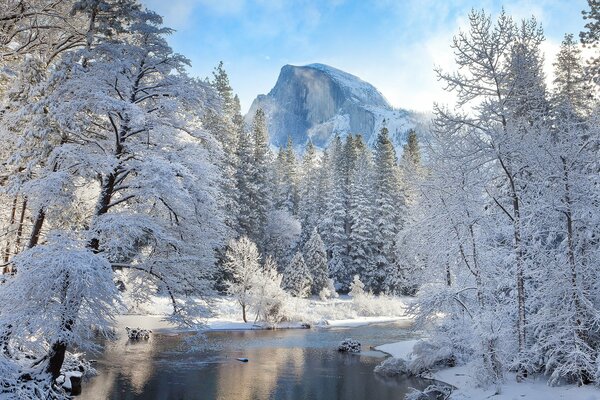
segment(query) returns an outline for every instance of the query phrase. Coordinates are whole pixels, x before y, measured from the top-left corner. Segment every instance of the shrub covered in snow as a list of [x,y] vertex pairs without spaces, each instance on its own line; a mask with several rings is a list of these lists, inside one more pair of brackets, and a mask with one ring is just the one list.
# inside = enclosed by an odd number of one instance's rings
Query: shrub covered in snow
[[335,289],[333,280],[332,279],[328,279],[327,281],[327,285],[320,290],[318,294],[320,299],[324,301],[331,298],[335,298],[339,297]]
[[453,366],[457,363],[457,354],[455,346],[453,344],[442,341],[436,341],[422,340],[417,342],[413,348],[413,356],[409,367],[412,372],[416,374],[433,368]]
[[374,372],[377,374],[385,376],[395,376],[409,374],[410,372],[408,367],[406,361],[400,358],[391,357],[387,358],[380,364],[375,367]]
[[150,330],[139,328],[132,328],[126,327],[127,334],[130,340],[148,340],[152,331]]
[[277,272],[277,266],[273,258],[267,257],[262,269],[256,272],[251,282],[252,284],[248,304],[251,310],[256,313],[256,319],[270,324],[274,324],[282,321],[288,319],[289,315],[288,304],[290,295],[281,288],[282,275]]
[[448,385],[430,385],[422,391],[410,387],[410,392],[405,396],[405,400],[429,400],[434,399],[445,400],[449,398],[452,393],[452,387]]
[[350,338],[346,338],[340,343],[338,347],[338,351],[342,352],[346,352],[357,353],[361,351],[361,343],[358,341]]

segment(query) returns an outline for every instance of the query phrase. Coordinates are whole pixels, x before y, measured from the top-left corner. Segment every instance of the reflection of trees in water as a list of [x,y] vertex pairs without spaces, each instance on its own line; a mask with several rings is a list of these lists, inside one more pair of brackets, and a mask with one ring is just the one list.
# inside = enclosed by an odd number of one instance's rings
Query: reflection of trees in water
[[146,384],[153,374],[153,361],[156,350],[156,342],[151,338],[149,341],[131,342],[125,335],[113,343],[109,343],[105,348],[103,353],[102,358],[107,365],[106,368],[100,368],[99,375],[95,377],[89,382],[84,382],[85,387],[85,392],[91,394],[92,399],[110,399],[115,391],[116,380],[120,377],[125,379],[129,382],[131,390],[137,394],[141,394]]
[[282,379],[287,378],[288,380],[295,379],[300,383],[304,374],[305,357],[303,348],[274,348],[272,349],[249,349],[239,356],[247,357],[251,362],[238,364],[224,363],[219,365],[217,375],[216,399],[224,399],[249,400],[270,398],[277,387],[277,383]]

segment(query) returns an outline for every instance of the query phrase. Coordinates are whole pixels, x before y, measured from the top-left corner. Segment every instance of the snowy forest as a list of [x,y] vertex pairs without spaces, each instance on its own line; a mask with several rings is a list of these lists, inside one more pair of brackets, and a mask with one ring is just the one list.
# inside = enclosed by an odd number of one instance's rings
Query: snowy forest
[[496,17],[475,9],[468,16],[468,28],[447,39],[455,55],[454,63],[435,70],[440,82],[454,97],[455,105],[436,104],[427,127],[407,131],[405,146],[396,149],[384,124],[372,148],[359,133],[336,136],[325,149],[314,146],[274,148],[269,143],[267,116],[260,108],[247,125],[223,63],[218,64],[209,78],[201,79],[188,75],[189,59],[168,47],[169,28],[163,26],[161,17],[135,0],[2,0],[0,10],[0,373],[0,398],[69,398],[56,379],[75,365],[89,365],[82,352],[101,351],[100,339],[113,339],[115,320],[132,302],[141,303],[159,295],[170,303],[169,322],[193,328],[213,314],[215,297],[226,295],[236,300],[242,319],[277,323],[295,318],[286,313],[286,304],[295,298],[331,299],[350,292],[376,297],[411,296],[408,311],[427,338],[416,345],[409,370],[418,373],[443,366],[476,364],[478,385],[495,385],[515,375],[518,382],[543,375],[550,385],[600,385],[600,111],[597,94],[600,83],[600,1],[590,0],[584,15],[587,29],[578,35],[566,34],[555,59],[552,86],[544,72],[543,31],[536,19],[516,20],[504,12]]

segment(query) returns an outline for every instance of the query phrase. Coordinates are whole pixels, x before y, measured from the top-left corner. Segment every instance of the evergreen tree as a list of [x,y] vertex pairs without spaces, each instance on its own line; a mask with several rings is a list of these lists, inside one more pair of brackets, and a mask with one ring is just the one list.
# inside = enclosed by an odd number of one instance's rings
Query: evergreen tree
[[385,290],[384,281],[389,269],[395,266],[395,256],[394,252],[396,235],[401,227],[401,214],[404,207],[404,199],[401,192],[400,179],[395,150],[389,137],[387,128],[383,127],[378,136],[375,151],[374,186],[375,204],[376,213],[374,222],[375,230],[373,234],[375,258],[373,263],[367,266],[364,277],[367,287],[377,293]]
[[316,227],[313,230],[311,235],[304,247],[305,262],[312,276],[312,282],[311,293],[317,295],[325,288],[329,288],[329,280],[327,257],[324,245]]
[[373,249],[374,245],[373,236],[375,232],[374,220],[376,213],[374,206],[373,168],[374,168],[372,153],[366,146],[359,134],[354,141],[356,149],[354,151],[357,155],[354,168],[350,172],[349,205],[348,213],[350,221],[350,231],[348,239],[349,249],[349,259],[348,274],[351,276],[355,274],[364,274],[364,270],[375,263],[373,256]]
[[271,201],[270,196],[272,191],[271,187],[269,170],[270,166],[271,155],[268,143],[268,136],[265,115],[262,109],[258,109],[253,120],[252,131],[254,146],[254,164],[251,171],[253,184],[255,191],[252,201],[252,209],[255,221],[253,222],[256,238],[260,249],[264,248],[265,242],[265,228],[267,224],[267,215],[271,207]]
[[300,185],[300,192],[299,215],[303,229],[301,243],[306,243],[314,229],[318,226],[320,214],[319,205],[319,173],[320,171],[315,147],[311,141],[309,141],[305,150],[302,165]]
[[328,250],[330,254],[329,267],[331,274],[337,285],[342,290],[346,290],[349,284],[350,276],[348,273],[348,246],[347,223],[347,203],[346,168],[347,162],[345,149],[340,137],[338,135],[328,149],[329,153],[329,165],[331,177],[331,188],[326,194],[326,216],[324,219],[324,228],[321,230],[326,233],[325,239]]
[[293,296],[303,298],[309,296],[313,282],[312,279],[311,272],[308,268],[301,253],[297,252],[294,256],[291,262],[285,270],[283,274],[282,287]]
[[590,113],[592,96],[591,93],[591,88],[585,73],[581,52],[572,34],[566,34],[561,44],[560,49],[553,64],[554,68],[554,83],[553,108],[555,112],[555,120],[558,124],[563,119],[571,120],[574,116],[581,120]]
[[298,181],[298,162],[296,153],[294,149],[291,137],[288,137],[288,139],[284,154],[283,175],[282,189],[281,193],[283,194],[283,207],[287,209],[292,215],[297,215],[299,202]]
[[239,98],[234,94],[227,75],[222,60],[213,72],[213,79],[209,82],[218,94],[221,101],[221,111],[208,109],[203,118],[203,125],[219,142],[223,150],[220,158],[223,174],[221,186],[224,197],[224,201],[222,205],[225,217],[225,222],[229,229],[230,236],[242,233],[242,229],[239,225],[238,216],[239,212],[237,184],[237,174],[239,167],[239,141],[242,136],[243,126]]
[[238,220],[239,228],[242,234],[249,237],[252,241],[256,241],[258,234],[258,230],[254,206],[255,206],[257,189],[256,184],[253,178],[255,174],[255,162],[253,137],[246,132],[240,131],[239,134],[237,153],[238,163],[235,176],[239,211],[238,216]]
[[407,143],[403,146],[402,159],[402,164],[405,164],[416,167],[421,165],[421,153],[416,132],[413,128],[408,132]]

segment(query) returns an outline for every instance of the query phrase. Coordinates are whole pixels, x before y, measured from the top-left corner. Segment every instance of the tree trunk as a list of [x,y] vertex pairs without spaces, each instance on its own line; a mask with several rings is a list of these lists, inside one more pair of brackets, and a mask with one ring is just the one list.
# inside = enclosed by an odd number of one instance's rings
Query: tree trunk
[[39,209],[33,226],[28,245],[28,248],[32,248],[38,244],[40,237],[43,225],[45,221],[45,217],[46,215],[44,209]]
[[[524,276],[523,254],[521,232],[521,223],[520,216],[519,199],[513,191],[513,201],[514,221],[513,225],[514,229],[514,246],[516,258],[516,271],[517,289],[518,311],[518,321],[517,325],[518,331],[518,344],[519,355],[520,359],[525,353],[526,339],[526,318],[525,299]],[[517,373],[517,381],[520,381],[528,375],[524,367],[520,361]]]
[[518,312],[517,326],[519,363],[516,376],[518,383],[527,376],[527,371],[522,363],[522,359],[525,353],[526,341],[526,312],[525,303],[526,297],[524,283],[524,257],[522,243],[520,209],[520,199],[518,195],[515,181],[512,173],[509,167],[505,164],[502,156],[497,153],[497,158],[505,174],[509,184],[513,211],[512,217],[513,233],[513,249],[515,253],[516,273],[517,298]]
[[[9,230],[7,233],[7,237],[6,244],[4,252],[3,263],[7,264],[10,258],[10,231],[13,227],[16,221],[16,212],[17,206],[18,196],[15,196],[12,203],[10,220],[9,225]],[[8,271],[8,267],[4,267],[3,273],[6,273]]]
[[51,374],[53,380],[57,379],[60,375],[61,368],[64,362],[67,346],[66,342],[60,341],[53,344],[50,352],[47,367],[45,371]]
[[243,319],[244,323],[247,323],[246,306],[245,303],[243,306],[242,304],[242,309]]
[[22,236],[24,222],[27,206],[27,198],[25,197],[22,203],[21,211],[19,220],[19,224],[17,230],[17,235],[15,241],[15,253],[19,252],[19,248]]

